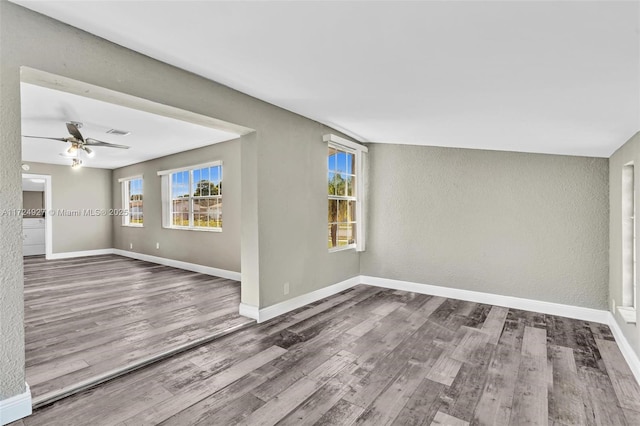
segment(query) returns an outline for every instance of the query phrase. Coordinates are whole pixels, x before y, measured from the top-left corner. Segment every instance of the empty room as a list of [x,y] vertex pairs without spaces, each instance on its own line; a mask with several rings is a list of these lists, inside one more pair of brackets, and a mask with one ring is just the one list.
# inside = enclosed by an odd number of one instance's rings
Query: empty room
[[640,161],[640,1],[451,2],[427,1],[158,1],[91,2],[0,0],[0,424],[17,425],[424,425],[640,425],[640,345],[636,210],[640,179],[634,163]]

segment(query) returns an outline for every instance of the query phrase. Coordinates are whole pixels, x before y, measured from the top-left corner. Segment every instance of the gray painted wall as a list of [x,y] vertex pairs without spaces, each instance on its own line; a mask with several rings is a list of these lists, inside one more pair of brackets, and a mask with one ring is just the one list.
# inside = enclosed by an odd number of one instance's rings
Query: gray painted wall
[[[74,171],[70,166],[55,165],[29,162],[30,168],[29,173],[51,175],[52,193],[52,209],[57,210],[64,210],[81,211],[85,209],[98,210],[107,210],[113,207],[111,195],[111,170],[84,167]],[[60,253],[101,249],[107,249],[112,247],[112,219],[108,216],[92,216],[88,215],[74,216],[63,216],[58,214],[52,217],[52,253]]]
[[[240,140],[234,140],[172,155],[114,170],[112,183],[114,205],[117,209],[122,207],[121,185],[117,179],[143,174],[144,208],[144,224],[143,228],[122,226],[122,217],[113,217],[113,248],[131,251],[233,271],[240,272],[240,209],[241,197]],[[161,180],[158,171],[190,166],[218,160],[223,160],[223,232],[209,232],[166,229],[162,227]],[[160,249],[156,249],[156,243],[160,243]],[[134,249],[129,249],[131,242]]]
[[[640,176],[638,172],[640,165],[640,132],[638,132],[609,158],[610,213],[610,238],[609,299],[608,306],[625,336],[635,351],[640,357],[640,310],[636,311],[636,324],[627,324],[613,308],[613,303],[620,305],[622,300],[622,188],[622,169],[625,164],[633,161],[635,168],[634,184],[636,200],[640,200]],[[636,306],[640,306],[640,298],[636,298]],[[636,246],[636,254],[640,247]]]
[[37,214],[44,210],[44,204],[45,204],[43,191],[23,191],[23,208],[25,211],[24,217],[40,217],[42,216]]
[[[0,184],[2,208],[21,208],[20,147],[20,66],[27,66],[252,128],[257,131],[241,139],[241,185],[256,197],[241,196],[241,238],[242,300],[246,303],[263,307],[339,282],[359,274],[359,255],[353,251],[329,254],[326,247],[326,145],[321,141],[324,133],[337,132],[320,124],[190,73],[154,60],[3,0],[0,4],[0,49],[2,53],[0,64]],[[0,398],[24,392],[23,280],[21,248],[21,222],[19,217],[0,217],[0,256],[3,274],[0,294],[3,343],[0,347]],[[290,295],[283,295],[284,282],[290,282]]]
[[370,144],[369,216],[367,250],[361,257],[361,273],[367,275],[601,309],[606,308],[608,272],[608,162],[604,159],[398,145]]

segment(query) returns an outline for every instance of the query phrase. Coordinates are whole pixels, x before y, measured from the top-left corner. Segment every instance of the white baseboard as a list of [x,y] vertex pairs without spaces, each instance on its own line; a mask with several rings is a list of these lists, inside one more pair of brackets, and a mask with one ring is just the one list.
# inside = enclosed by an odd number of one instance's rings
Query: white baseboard
[[625,337],[614,316],[611,312],[608,312],[609,316],[609,320],[608,324],[621,351],[631,370],[635,377],[637,382],[640,383],[640,358],[636,352],[633,349]]
[[241,303],[239,309],[240,315],[255,319],[259,323],[263,322],[306,305],[333,295],[350,288],[360,283],[360,277],[356,276],[336,284],[331,285],[327,287],[307,293],[265,308],[259,309],[254,306]]
[[155,256],[139,253],[117,249],[113,249],[111,253],[118,255],[168,266],[200,273],[213,276],[220,277],[237,281],[241,281],[241,273],[207,266],[201,265]]
[[46,259],[49,260],[63,259],[80,257],[113,254],[115,249],[110,248],[108,249],[102,249],[81,251],[54,253],[46,255]]
[[25,382],[26,389],[24,393],[0,401],[0,425],[5,425],[28,416],[32,414],[32,400],[29,386]]
[[240,302],[239,309],[239,315],[247,317],[255,320],[258,321],[259,317],[259,309],[257,306],[241,303]]
[[444,287],[390,279],[366,276],[360,276],[362,284],[438,296],[474,302],[500,306],[542,313],[606,324],[609,323],[609,311],[562,304],[488,293]]

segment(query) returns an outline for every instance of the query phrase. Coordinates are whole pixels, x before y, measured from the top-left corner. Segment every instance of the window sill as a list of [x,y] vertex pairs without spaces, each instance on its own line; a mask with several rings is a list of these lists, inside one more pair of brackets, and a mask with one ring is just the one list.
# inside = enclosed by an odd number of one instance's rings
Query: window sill
[[631,307],[624,307],[618,306],[617,309],[618,314],[620,315],[627,324],[636,324],[637,318],[636,313],[636,309]]
[[351,245],[344,246],[332,248],[327,251],[330,253],[331,253],[349,250],[354,250],[356,249],[356,245],[355,244],[351,244]]
[[191,231],[202,232],[209,232],[220,233],[222,232],[222,228],[214,228],[210,229],[196,228],[180,227],[176,227],[170,226],[172,227],[164,227],[164,229],[177,230]]
[[125,225],[120,225],[124,227],[137,228],[142,228],[145,226],[141,224],[127,224]]

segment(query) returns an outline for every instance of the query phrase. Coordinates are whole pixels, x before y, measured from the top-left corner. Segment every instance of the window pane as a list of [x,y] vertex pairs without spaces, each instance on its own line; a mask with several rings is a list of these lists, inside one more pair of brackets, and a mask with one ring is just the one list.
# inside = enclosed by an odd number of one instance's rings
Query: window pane
[[340,174],[335,174],[334,183],[336,194],[338,196],[345,196],[346,194],[346,187],[345,189],[346,183],[344,177]]
[[182,199],[172,200],[172,212],[175,213],[188,213],[190,209],[189,206],[189,200],[187,199]]
[[328,222],[331,223],[337,222],[338,201],[336,200],[329,200],[328,207]]
[[337,170],[337,166],[336,159],[337,150],[333,148],[329,147],[328,152],[328,161],[327,165],[329,171],[333,171]]
[[342,223],[338,224],[338,239],[337,244],[340,248],[340,246],[345,246],[349,244],[349,225],[345,223]]
[[222,227],[222,203],[220,199],[216,199],[212,201],[210,209],[210,220],[214,222],[212,226],[217,227]]
[[346,185],[346,195],[349,196],[355,196],[355,176],[353,175],[347,175],[346,180],[347,180]]
[[184,171],[171,174],[171,198],[183,198],[189,196],[189,171]]
[[347,153],[339,150],[336,156],[337,158],[337,168],[336,170],[341,173],[347,173]]
[[348,204],[348,221],[351,222],[355,222],[356,220],[356,202],[354,201],[349,201]]
[[351,232],[350,237],[349,244],[355,244],[356,240],[356,231],[357,227],[356,223],[351,223],[350,226],[350,230]]
[[174,213],[172,216],[172,224],[175,226],[189,226],[189,217],[188,213]]
[[354,174],[355,172],[355,157],[356,156],[351,153],[346,153],[346,167],[345,172],[348,174]]
[[328,194],[331,195],[336,195],[335,178],[335,173],[329,171],[328,176]]
[[193,210],[194,214],[207,214],[207,213],[209,206],[209,201],[211,200],[204,198],[206,199],[194,199],[193,204]]
[[208,216],[205,214],[198,213],[194,213],[194,219],[193,226],[196,227],[209,227],[209,223]]
[[217,195],[218,189],[217,185],[210,178],[210,168],[194,170],[194,177],[193,189],[193,196],[199,197],[200,196],[204,196]]
[[336,234],[337,228],[337,224],[328,224],[328,248],[332,248],[337,246],[337,232]]
[[210,167],[210,173],[211,181],[213,184],[212,195],[221,195],[222,191],[222,170],[221,166]]
[[347,222],[347,216],[348,202],[346,201],[339,200],[338,203],[338,222]]

